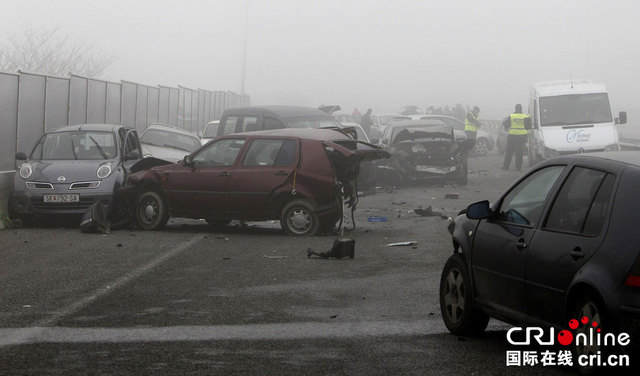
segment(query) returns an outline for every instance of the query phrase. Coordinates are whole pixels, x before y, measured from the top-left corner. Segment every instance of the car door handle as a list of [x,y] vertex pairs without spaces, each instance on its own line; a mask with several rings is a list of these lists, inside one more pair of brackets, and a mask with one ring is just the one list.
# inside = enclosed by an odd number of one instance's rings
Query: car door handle
[[223,171],[218,175],[221,176],[231,176],[231,173],[228,171]]
[[525,239],[521,239],[516,242],[516,247],[519,249],[523,249],[527,248],[527,243],[523,240]]
[[288,175],[288,172],[281,170],[277,172],[276,171],[275,175]]
[[576,261],[585,257],[585,255],[582,251],[580,247],[576,247],[570,254],[572,258],[572,259]]

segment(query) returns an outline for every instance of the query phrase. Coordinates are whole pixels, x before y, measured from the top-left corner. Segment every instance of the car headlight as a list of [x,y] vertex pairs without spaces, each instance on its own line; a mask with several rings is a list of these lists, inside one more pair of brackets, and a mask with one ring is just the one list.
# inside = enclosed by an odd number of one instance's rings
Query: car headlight
[[98,178],[103,179],[107,178],[111,173],[112,171],[111,165],[110,163],[106,163],[99,166],[99,168],[97,170],[97,174]]
[[32,174],[33,171],[31,165],[27,163],[23,163],[20,168],[19,173],[19,174],[21,178],[25,179],[29,178]]
[[620,151],[620,147],[619,144],[611,144],[613,145],[608,145],[604,150],[605,152],[612,151]]

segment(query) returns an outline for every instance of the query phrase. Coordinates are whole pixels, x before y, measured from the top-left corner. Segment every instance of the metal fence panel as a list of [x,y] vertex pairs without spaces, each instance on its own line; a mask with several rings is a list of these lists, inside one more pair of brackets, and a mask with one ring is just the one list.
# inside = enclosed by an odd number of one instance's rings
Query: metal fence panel
[[128,82],[121,82],[122,92],[121,115],[121,124],[131,127],[136,127],[136,114],[137,92],[137,84]]
[[71,76],[70,81],[69,110],[69,124],[72,125],[83,124],[87,122],[87,94],[88,86],[87,79],[83,77]]
[[158,122],[166,124],[170,124],[169,118],[170,106],[169,102],[170,94],[170,88],[166,87],[159,87],[159,96],[158,101],[159,111]]
[[27,74],[22,73],[20,79],[18,115],[17,150],[22,151],[26,153],[30,152],[35,143],[44,132],[45,92],[46,78],[43,76]]
[[103,81],[92,80],[88,80],[87,112],[87,123],[106,123],[106,109],[107,87],[107,83]]
[[147,126],[147,87],[142,85],[138,85],[137,91],[136,112],[136,119],[135,126],[137,130],[141,133]]
[[121,124],[121,85],[116,83],[107,83],[106,113],[106,123],[113,124]]
[[180,94],[180,90],[176,88],[171,88],[169,98],[169,124],[176,126],[178,126],[179,122],[178,120],[179,118]]
[[148,87],[147,90],[148,97],[147,98],[147,124],[159,123],[159,89],[154,87]]
[[17,133],[18,109],[18,98],[19,76],[15,75],[0,73],[0,131],[3,135],[0,138],[0,171],[7,171],[14,170],[15,166],[15,160]]
[[64,78],[46,77],[45,112],[45,131],[53,130],[68,125],[69,105],[69,98],[70,80]]
[[200,92],[198,91],[192,91],[192,108],[191,115],[192,113],[191,120],[191,130],[192,132],[197,134],[199,130],[199,125],[200,121],[199,114]]

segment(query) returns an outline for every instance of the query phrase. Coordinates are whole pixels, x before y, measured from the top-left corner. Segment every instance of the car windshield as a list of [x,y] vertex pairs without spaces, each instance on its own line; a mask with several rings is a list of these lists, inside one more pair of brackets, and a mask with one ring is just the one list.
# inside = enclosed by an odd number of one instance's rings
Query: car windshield
[[30,157],[32,160],[95,160],[112,159],[116,157],[117,153],[117,147],[115,135],[111,132],[91,131],[71,131],[69,132],[56,132],[47,134],[43,136],[35,147]]
[[594,93],[592,94],[579,94],[543,97],[540,98],[540,114],[542,126],[565,125],[571,125],[612,122],[611,112],[607,93]]
[[154,146],[172,148],[188,152],[192,152],[201,146],[201,145],[197,137],[175,132],[156,129],[150,129],[143,134],[140,139],[140,142]]
[[335,127],[342,128],[342,125],[335,119],[329,116],[325,117],[316,116],[314,117],[297,117],[284,119],[290,128],[312,128],[314,129]]

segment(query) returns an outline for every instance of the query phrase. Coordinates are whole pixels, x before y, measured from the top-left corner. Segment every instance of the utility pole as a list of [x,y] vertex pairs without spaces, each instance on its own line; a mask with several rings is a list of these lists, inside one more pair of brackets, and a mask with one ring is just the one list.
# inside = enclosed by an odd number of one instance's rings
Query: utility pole
[[248,29],[249,9],[249,1],[251,0],[246,0],[246,11],[245,18],[244,41],[243,62],[242,73],[241,88],[240,93],[244,95],[245,93],[246,66],[247,54]]

